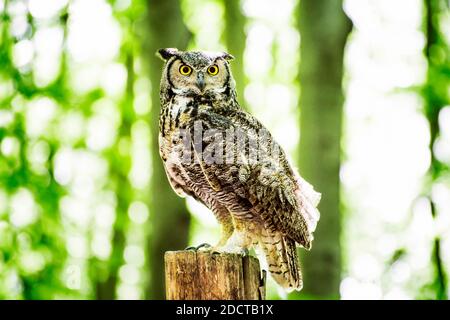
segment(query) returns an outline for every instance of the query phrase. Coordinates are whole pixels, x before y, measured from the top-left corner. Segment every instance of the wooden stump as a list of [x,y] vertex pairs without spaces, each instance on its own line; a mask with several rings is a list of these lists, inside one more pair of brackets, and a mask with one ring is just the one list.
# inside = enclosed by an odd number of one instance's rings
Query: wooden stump
[[258,259],[249,256],[243,257],[242,255],[225,253],[213,253],[205,251],[170,251],[165,253],[165,267],[166,299],[171,300],[265,300],[265,270],[261,276],[260,266]]

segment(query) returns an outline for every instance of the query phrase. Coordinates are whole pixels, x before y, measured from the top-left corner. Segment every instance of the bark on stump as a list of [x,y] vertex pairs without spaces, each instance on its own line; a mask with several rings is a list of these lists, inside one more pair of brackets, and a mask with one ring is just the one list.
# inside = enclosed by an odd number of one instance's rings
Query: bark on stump
[[187,250],[183,251],[170,251],[165,253],[165,267],[166,299],[171,300],[265,300],[265,280],[266,276],[265,271],[261,273],[258,259],[250,256],[243,257],[242,255],[225,253],[215,253],[200,251],[194,251]]

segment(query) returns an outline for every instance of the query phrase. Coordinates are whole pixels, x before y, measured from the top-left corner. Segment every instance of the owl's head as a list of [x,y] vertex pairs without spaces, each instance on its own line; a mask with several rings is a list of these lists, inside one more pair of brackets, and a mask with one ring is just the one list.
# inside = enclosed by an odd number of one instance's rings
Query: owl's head
[[234,59],[230,54],[223,52],[189,51],[180,51],[174,48],[166,48],[158,50],[159,56],[166,62],[162,77],[161,85],[162,89],[171,89],[175,94],[182,95],[216,95],[234,90],[234,81],[230,69],[228,61]]

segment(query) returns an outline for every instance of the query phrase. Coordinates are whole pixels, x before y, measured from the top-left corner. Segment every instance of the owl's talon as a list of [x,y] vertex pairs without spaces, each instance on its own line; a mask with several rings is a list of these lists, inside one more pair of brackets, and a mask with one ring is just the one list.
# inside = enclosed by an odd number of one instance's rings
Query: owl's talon
[[247,248],[243,248],[240,254],[243,256],[241,257],[246,257],[250,256],[250,253],[248,249]]
[[210,249],[212,246],[210,244],[206,243],[201,243],[203,244],[198,245],[196,248],[197,251],[201,249]]
[[211,245],[207,243],[203,243],[197,246],[190,246],[184,249],[187,251],[190,250],[195,251],[199,251],[201,249],[210,249],[211,247]]

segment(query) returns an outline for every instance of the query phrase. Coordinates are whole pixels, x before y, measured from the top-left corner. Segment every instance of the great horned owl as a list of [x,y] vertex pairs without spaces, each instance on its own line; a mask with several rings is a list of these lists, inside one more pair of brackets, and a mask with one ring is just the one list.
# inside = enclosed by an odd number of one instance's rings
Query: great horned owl
[[240,253],[245,249],[258,245],[265,253],[270,273],[277,283],[288,290],[301,290],[302,278],[296,248],[297,243],[309,250],[319,215],[316,207],[320,199],[320,194],[314,191],[312,186],[302,179],[287,161],[285,153],[281,150],[268,131],[256,118],[242,109],[237,101],[234,82],[229,63],[234,57],[224,52],[215,53],[200,51],[182,51],[172,48],[158,50],[159,55],[166,63],[163,71],[160,90],[161,107],[159,144],[160,152],[169,181],[175,192],[181,196],[191,196],[205,205],[214,213],[222,228],[222,236],[214,251]]

